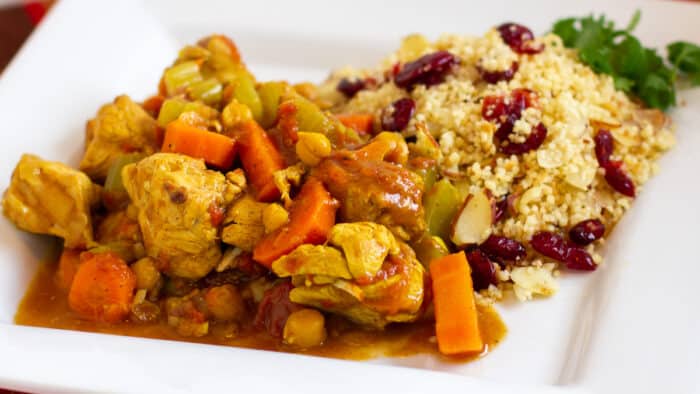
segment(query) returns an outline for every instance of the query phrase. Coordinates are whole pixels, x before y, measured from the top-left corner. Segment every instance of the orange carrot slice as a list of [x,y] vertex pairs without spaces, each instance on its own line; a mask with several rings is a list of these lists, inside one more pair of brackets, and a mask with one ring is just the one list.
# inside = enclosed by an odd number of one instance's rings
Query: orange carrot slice
[[429,267],[431,276],[434,300],[437,339],[440,352],[447,355],[482,352],[484,345],[480,334],[470,269],[464,251],[432,260]]
[[165,135],[162,147],[162,152],[171,152],[184,154],[191,157],[203,159],[206,163],[223,170],[229,169],[233,162],[235,155],[235,141],[231,138],[223,135],[198,128],[187,124],[181,121],[177,120],[168,124],[166,128]]
[[295,199],[290,209],[290,217],[289,222],[264,238],[254,249],[253,259],[269,268],[276,259],[292,251],[300,245],[308,243],[313,244],[320,244],[326,241],[331,228],[335,222],[335,214],[339,204],[330,194],[319,180],[311,177],[303,186],[299,194]]

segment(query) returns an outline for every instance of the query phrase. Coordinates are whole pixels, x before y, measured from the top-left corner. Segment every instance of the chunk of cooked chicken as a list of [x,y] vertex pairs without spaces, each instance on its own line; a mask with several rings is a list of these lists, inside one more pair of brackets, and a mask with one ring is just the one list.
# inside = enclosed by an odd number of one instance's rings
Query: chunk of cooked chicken
[[86,175],[61,163],[46,161],[34,155],[24,154],[13,172],[10,185],[5,193],[2,203],[4,215],[20,228],[34,233],[54,235],[63,238],[65,247],[70,248],[84,248],[94,246],[91,212],[91,208],[99,202],[99,187],[93,184]]
[[116,253],[124,260],[130,263],[145,256],[145,251],[138,222],[127,215],[126,210],[111,212],[101,219],[96,227],[95,234],[95,240],[101,247]]
[[[361,324],[381,328],[390,322],[411,321],[417,317],[423,298],[424,270],[410,247],[397,241],[386,227],[372,223],[336,224],[331,231],[331,243],[351,252],[344,254],[339,250],[329,245],[301,245],[292,252],[272,263],[272,271],[280,277],[291,277],[295,287],[290,294],[291,301],[343,315]],[[357,256],[364,244],[369,256]],[[357,277],[350,269],[351,265],[357,271]],[[374,268],[379,259],[379,267]]]
[[400,243],[400,254],[388,256],[380,271],[371,279],[361,282],[338,279],[328,284],[318,284],[301,276],[292,278],[296,287],[290,292],[290,300],[296,303],[310,306],[342,315],[360,324],[376,328],[382,328],[390,322],[411,322],[418,317],[423,300],[424,290],[424,270],[412,251],[406,244]]
[[348,269],[348,263],[345,259],[340,251],[330,246],[305,244],[296,248],[295,250],[273,262],[272,269],[277,275],[282,277],[298,275],[321,275],[335,278],[352,279],[351,273]]
[[206,169],[203,161],[182,155],[169,153],[158,153],[148,157],[136,164],[131,164],[125,167],[122,174],[125,188],[138,211],[138,220],[146,249],[148,255],[157,259],[164,268],[164,272],[170,275],[194,279],[203,277],[215,266],[221,257],[221,250],[217,237],[218,227],[221,221],[220,214],[231,202],[235,193],[223,174]]
[[[342,203],[339,212],[340,219],[347,222],[367,221],[379,223],[388,227],[398,237],[405,240],[419,237],[425,230],[425,221],[422,203],[423,183],[419,176],[399,164],[388,162],[370,155],[365,151],[350,151],[342,150],[335,152],[312,170],[311,175],[322,181],[332,195]],[[387,155],[387,152],[379,152]],[[376,147],[378,143],[371,146]]]
[[336,224],[332,229],[329,239],[329,243],[342,249],[347,260],[348,269],[354,278],[365,278],[375,276],[380,269],[387,255],[391,254],[395,255],[399,253],[399,245],[394,236],[385,226],[370,222],[357,222]]
[[249,252],[253,250],[255,246],[263,237],[265,233],[265,227],[263,221],[263,213],[265,209],[269,204],[258,202],[251,195],[247,194],[235,202],[228,210],[224,219],[224,228],[221,236],[223,242],[232,245]]
[[104,105],[98,112],[97,116],[88,122],[86,129],[86,149],[79,168],[95,180],[103,180],[106,176],[110,167],[115,159],[124,153],[141,152],[150,155],[158,150],[156,134],[157,122],[145,110],[126,95],[116,97],[113,103]]

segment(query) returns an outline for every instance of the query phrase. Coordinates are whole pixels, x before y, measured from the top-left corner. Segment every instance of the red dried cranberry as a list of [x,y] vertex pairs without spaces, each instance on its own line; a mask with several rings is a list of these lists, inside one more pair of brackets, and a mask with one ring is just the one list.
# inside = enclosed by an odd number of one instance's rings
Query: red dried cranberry
[[566,264],[567,268],[575,270],[586,270],[590,271],[595,270],[597,266],[588,252],[578,247],[567,244],[565,240],[559,235],[546,231],[542,231],[535,234],[531,240],[531,245],[536,251],[545,256]]
[[581,222],[572,227],[569,231],[569,237],[571,241],[581,246],[585,246],[595,241],[603,236],[605,231],[605,226],[599,219],[589,219]]
[[609,161],[605,167],[605,178],[608,184],[615,190],[620,193],[629,197],[635,197],[636,193],[634,183],[624,171],[621,167],[622,163],[618,161]]
[[497,285],[498,281],[496,277],[496,272],[493,264],[486,254],[479,250],[475,249],[466,253],[467,260],[471,269],[471,275],[474,287],[476,291],[488,288],[490,284]]
[[597,160],[600,166],[604,168],[606,167],[610,160],[610,158],[613,152],[613,139],[612,135],[609,131],[604,129],[600,129],[597,133],[594,138],[595,148],[595,152]]
[[351,98],[358,92],[366,87],[366,82],[362,79],[356,78],[352,79],[344,78],[340,80],[337,86],[337,90],[344,94],[346,97]]
[[526,256],[526,249],[521,243],[515,240],[502,236],[491,235],[487,240],[482,243],[479,247],[485,253],[498,259],[509,260],[519,260]]
[[565,261],[567,268],[574,270],[579,270],[592,271],[596,269],[597,265],[592,258],[589,253],[584,250],[580,248],[575,247],[571,247],[568,252],[567,257]]
[[542,144],[547,134],[547,128],[542,124],[538,124],[525,142],[518,144],[512,144],[504,145],[501,143],[507,141],[509,135],[512,133],[515,122],[521,117],[522,111],[530,107],[537,106],[537,97],[535,93],[528,89],[514,89],[507,99],[501,96],[487,96],[482,103],[482,116],[488,120],[498,122],[498,128],[494,135],[500,150],[506,154],[521,154],[531,150],[536,149]]
[[499,148],[501,152],[508,155],[525,153],[529,151],[538,149],[544,141],[547,135],[547,128],[540,122],[531,132],[524,143],[514,143],[510,142],[506,145],[500,145]]
[[508,209],[508,196],[505,196],[495,204],[495,210],[493,219],[493,223],[497,223],[499,221],[505,216],[506,212]]
[[289,298],[290,291],[295,287],[288,281],[279,284],[266,291],[258,307],[256,316],[254,322],[255,327],[260,330],[265,329],[274,337],[281,337],[288,317],[293,312],[301,309],[301,306],[292,302]]
[[501,71],[488,71],[480,67],[477,67],[482,79],[488,83],[493,84],[497,83],[501,81],[510,81],[518,70],[519,68],[519,63],[514,61],[508,69]]
[[514,51],[521,54],[535,54],[543,51],[544,45],[537,45],[533,42],[534,36],[531,30],[522,25],[514,23],[505,23],[497,27],[497,28],[504,42]]
[[390,131],[401,131],[406,128],[415,111],[415,102],[410,98],[403,98],[393,102],[392,104],[385,108],[382,114],[381,121],[383,130]]
[[396,75],[394,81],[397,86],[405,89],[409,89],[418,84],[423,84],[427,86],[431,86],[443,82],[446,75],[458,62],[458,59],[448,51],[439,51],[425,55],[412,62],[406,63]]
[[482,114],[483,118],[489,121],[495,121],[500,120],[505,115],[507,111],[507,107],[503,96],[486,96],[482,103]]
[[566,261],[570,248],[562,237],[553,233],[545,231],[541,231],[534,234],[530,242],[533,249],[545,256],[561,262]]

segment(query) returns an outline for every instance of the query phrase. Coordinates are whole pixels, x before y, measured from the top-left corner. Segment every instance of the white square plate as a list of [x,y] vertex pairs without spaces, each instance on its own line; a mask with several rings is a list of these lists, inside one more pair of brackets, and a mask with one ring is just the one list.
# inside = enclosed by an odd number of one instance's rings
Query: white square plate
[[[615,230],[606,250],[607,263],[593,274],[563,274],[560,293],[550,299],[501,306],[502,315],[510,331],[504,342],[485,358],[469,364],[444,364],[429,355],[358,363],[251,350],[17,326],[13,324],[14,313],[43,253],[45,239],[16,231],[6,220],[0,220],[0,386],[44,392],[104,391],[137,392],[249,390],[258,391],[287,390],[311,392],[421,392],[477,390],[481,393],[566,391],[700,392],[696,377],[700,371],[700,317],[700,288],[695,281],[700,277],[698,250],[700,215],[700,154],[700,89],[681,92],[682,105],[671,113],[677,124],[678,146],[661,160],[661,173],[647,184],[631,210]],[[700,6],[680,3],[524,2],[456,2],[406,0],[387,4],[369,0],[357,0],[341,5],[330,1],[178,2],[155,0],[144,5],[134,2],[81,2],[66,0],[59,2],[0,79],[2,154],[0,158],[0,189],[5,190],[13,167],[23,152],[34,152],[48,159],[76,164],[81,154],[84,124],[101,104],[124,92],[140,100],[155,90],[161,70],[171,62],[179,45],[217,31],[234,37],[248,65],[259,79],[322,80],[330,69],[347,64],[370,65],[397,46],[401,36],[415,31],[434,37],[442,31],[481,35],[490,27],[510,19],[526,24],[539,33],[546,31],[557,18],[603,11],[623,25],[638,7],[644,12],[637,33],[645,44],[658,47],[675,40],[700,41]]]

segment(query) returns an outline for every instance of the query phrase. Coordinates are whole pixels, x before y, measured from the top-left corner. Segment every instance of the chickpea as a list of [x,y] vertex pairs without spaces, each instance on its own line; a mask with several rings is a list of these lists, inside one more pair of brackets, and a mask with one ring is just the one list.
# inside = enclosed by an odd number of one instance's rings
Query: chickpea
[[295,147],[297,155],[304,164],[311,166],[315,166],[324,158],[330,155],[332,147],[328,138],[324,134],[313,132],[298,132],[298,140]]
[[245,310],[244,302],[237,288],[230,284],[210,288],[206,293],[204,298],[209,312],[216,320],[223,321],[235,321],[239,320],[243,317]]
[[404,165],[408,159],[409,150],[404,138],[398,133],[385,131],[377,135],[372,142],[382,144],[385,150],[385,154],[384,158],[389,161]]
[[288,212],[280,204],[274,203],[266,206],[262,214],[262,219],[265,230],[266,233],[270,233],[288,222],[289,218]]
[[155,288],[162,277],[155,264],[155,260],[150,257],[143,257],[130,266],[136,277],[136,287],[139,289],[151,290]]
[[302,309],[289,315],[283,330],[283,341],[287,344],[303,348],[309,348],[321,345],[325,340],[327,335],[325,327],[325,320],[323,314],[314,309]]
[[253,119],[252,113],[249,107],[239,102],[234,98],[223,110],[221,114],[221,119],[224,127],[229,128],[233,128],[249,120]]

